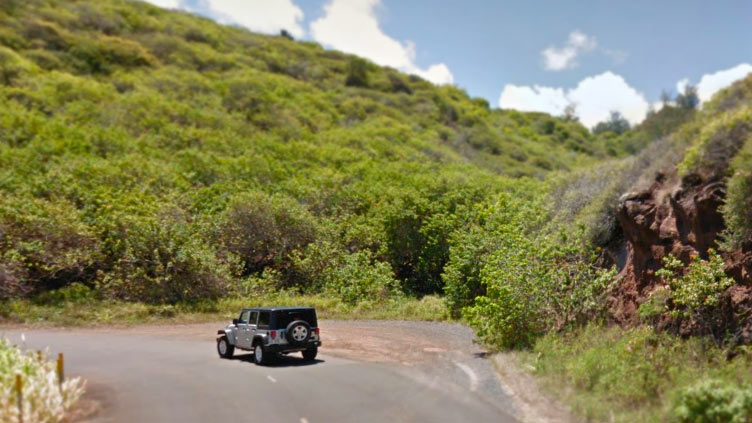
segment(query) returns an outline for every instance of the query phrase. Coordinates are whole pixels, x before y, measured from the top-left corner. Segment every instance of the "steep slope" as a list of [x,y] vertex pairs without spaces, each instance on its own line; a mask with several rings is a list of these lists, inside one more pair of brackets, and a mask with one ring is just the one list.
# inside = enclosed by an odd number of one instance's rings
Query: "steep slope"
[[534,182],[513,179],[525,176],[542,178],[551,170],[563,170],[599,161],[606,150],[578,123],[543,115],[492,110],[484,100],[470,98],[458,87],[441,86],[310,43],[255,34],[180,12],[165,11],[144,3],[120,0],[2,1],[0,15],[0,298],[34,295],[78,282],[104,296],[153,302],[191,301],[240,292],[251,293],[274,287],[329,292],[353,302],[362,297],[379,298],[401,292],[422,294],[441,292],[443,267],[449,256],[448,239],[474,205],[489,201],[499,192],[519,189]]
[[656,174],[649,186],[626,193],[621,197],[617,217],[622,240],[617,248],[626,252],[621,274],[622,280],[613,298],[614,315],[622,322],[634,322],[638,317],[638,307],[666,287],[666,277],[657,271],[667,266],[666,256],[673,256],[686,265],[694,259],[708,261],[713,250],[720,251],[725,260],[727,274],[734,279],[735,285],[724,291],[721,299],[719,315],[710,323],[692,317],[681,322],[667,318],[660,321],[662,326],[673,326],[683,334],[704,333],[710,329],[719,338],[730,337],[746,343],[752,341],[752,322],[749,318],[752,302],[752,253],[750,231],[752,209],[749,152],[752,147],[752,115],[749,108],[752,103],[752,75],[720,93],[693,119],[671,137],[675,147],[683,153]]

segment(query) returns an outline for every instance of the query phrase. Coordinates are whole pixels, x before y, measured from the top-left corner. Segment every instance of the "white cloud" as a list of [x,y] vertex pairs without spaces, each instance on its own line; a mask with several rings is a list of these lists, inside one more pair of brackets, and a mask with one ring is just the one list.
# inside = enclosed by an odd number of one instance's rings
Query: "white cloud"
[[679,81],[678,81],[676,85],[676,89],[677,93],[684,93],[686,88],[689,84],[690,82],[689,78],[684,78]]
[[748,63],[742,63],[732,68],[720,71],[710,74],[706,74],[702,76],[697,86],[699,99],[703,102],[710,100],[715,93],[728,86],[734,82],[747,76],[752,72],[752,65]]
[[145,0],[148,2],[159,7],[163,8],[167,8],[174,9],[178,8],[180,4],[180,0]]
[[[204,0],[209,9],[208,12],[221,22],[238,24],[254,31],[271,34],[277,34],[283,29],[296,37],[302,37],[305,33],[301,24],[304,17],[303,11],[290,0]],[[158,0],[164,2],[170,0]]]
[[532,87],[528,86],[519,86],[507,84],[500,96],[499,105],[501,108],[514,109],[522,111],[527,111],[544,112],[554,115],[561,114],[569,103],[563,88],[555,88],[536,85]]
[[575,87],[567,90],[557,87],[533,86],[518,86],[507,84],[499,97],[499,108],[510,108],[525,111],[539,111],[557,115],[563,113],[566,106],[571,103],[576,104],[577,114],[584,125],[592,127],[599,122],[607,119],[611,111],[619,111],[630,123],[635,124],[643,120],[648,109],[649,105],[644,95],[633,88],[619,75],[608,71],[601,74],[585,78]]
[[588,77],[581,81],[576,88],[568,91],[567,97],[577,105],[578,113],[582,122],[589,126],[593,125],[608,118],[610,111],[619,111],[630,123],[635,124],[643,120],[649,105],[644,95],[629,85],[621,76],[608,71],[599,75]]
[[410,72],[413,73],[423,78],[436,84],[449,84],[453,83],[453,76],[451,72],[447,66],[443,63],[442,63],[432,65],[426,70],[415,69]]
[[[714,94],[730,85],[736,81],[743,78],[752,73],[752,64],[746,63],[742,63],[734,67],[709,74],[704,74],[696,85],[698,97],[702,103],[706,102],[712,98]],[[676,83],[676,90],[678,94],[684,93],[686,88],[692,81],[688,78],[684,78]]]
[[601,51],[612,60],[613,64],[618,65],[622,64],[626,61],[629,56],[629,53],[625,51],[616,49],[601,48]]
[[310,24],[312,38],[324,45],[349,53],[356,54],[367,58],[381,65],[388,66],[418,75],[437,84],[447,84],[453,82],[453,76],[448,67],[443,63],[434,64],[425,69],[419,68],[415,63],[415,45],[410,42],[403,43],[392,38],[383,32],[380,26],[376,11],[380,4],[380,0],[331,0],[324,7],[325,15]]
[[596,39],[585,34],[578,30],[570,32],[566,45],[560,48],[550,46],[541,52],[543,59],[545,70],[559,71],[576,67],[578,65],[577,58],[580,54],[594,49],[597,45]]

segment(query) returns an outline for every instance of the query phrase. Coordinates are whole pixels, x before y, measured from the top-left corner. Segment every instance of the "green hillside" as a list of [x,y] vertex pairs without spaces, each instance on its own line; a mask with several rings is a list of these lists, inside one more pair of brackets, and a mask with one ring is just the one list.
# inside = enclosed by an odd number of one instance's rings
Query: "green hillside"
[[441,273],[449,257],[449,239],[476,204],[491,202],[498,193],[515,191],[555,170],[571,169],[601,160],[606,149],[580,124],[546,115],[495,110],[455,86],[442,86],[306,42],[297,42],[282,36],[264,36],[183,13],[162,10],[138,1],[57,1],[4,1],[0,10],[0,164],[0,298],[31,296],[79,282],[107,298],[173,303],[256,291],[261,285],[330,293],[352,302],[364,296],[437,293],[442,291]]

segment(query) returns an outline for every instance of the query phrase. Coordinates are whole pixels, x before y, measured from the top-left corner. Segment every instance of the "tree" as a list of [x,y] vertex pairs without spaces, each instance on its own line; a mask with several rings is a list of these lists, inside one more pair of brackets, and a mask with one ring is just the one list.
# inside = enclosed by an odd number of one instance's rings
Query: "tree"
[[671,95],[668,90],[664,90],[661,92],[660,99],[661,101],[663,106],[665,107],[671,104]]
[[695,85],[687,84],[684,89],[684,93],[677,95],[676,100],[676,104],[680,107],[684,109],[691,110],[695,109],[699,106],[700,102],[697,92],[697,86]]
[[285,29],[282,29],[280,32],[280,36],[289,40],[294,41],[294,37],[292,36],[290,32]]
[[578,122],[579,121],[579,117],[577,115],[577,104],[573,102],[570,102],[565,108],[563,114],[564,119],[568,121]]
[[611,111],[609,120],[598,123],[593,129],[593,134],[601,134],[606,132],[610,132],[614,133],[618,135],[624,133],[630,129],[630,123],[622,116],[620,112],[616,111]]
[[655,115],[656,113],[656,111],[653,105],[654,104],[649,104],[648,107],[648,109],[646,113],[646,118],[649,118]]

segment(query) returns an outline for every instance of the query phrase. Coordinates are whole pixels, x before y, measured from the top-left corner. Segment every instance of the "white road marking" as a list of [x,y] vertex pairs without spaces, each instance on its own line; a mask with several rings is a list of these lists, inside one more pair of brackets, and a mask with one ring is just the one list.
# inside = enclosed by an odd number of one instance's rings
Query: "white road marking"
[[453,363],[458,367],[464,372],[466,373],[470,380],[470,390],[474,392],[477,390],[478,385],[479,381],[478,377],[474,371],[470,367],[465,364],[457,362]]
[[277,382],[276,379],[269,375],[267,375],[268,380],[272,382],[272,383],[276,383]]

